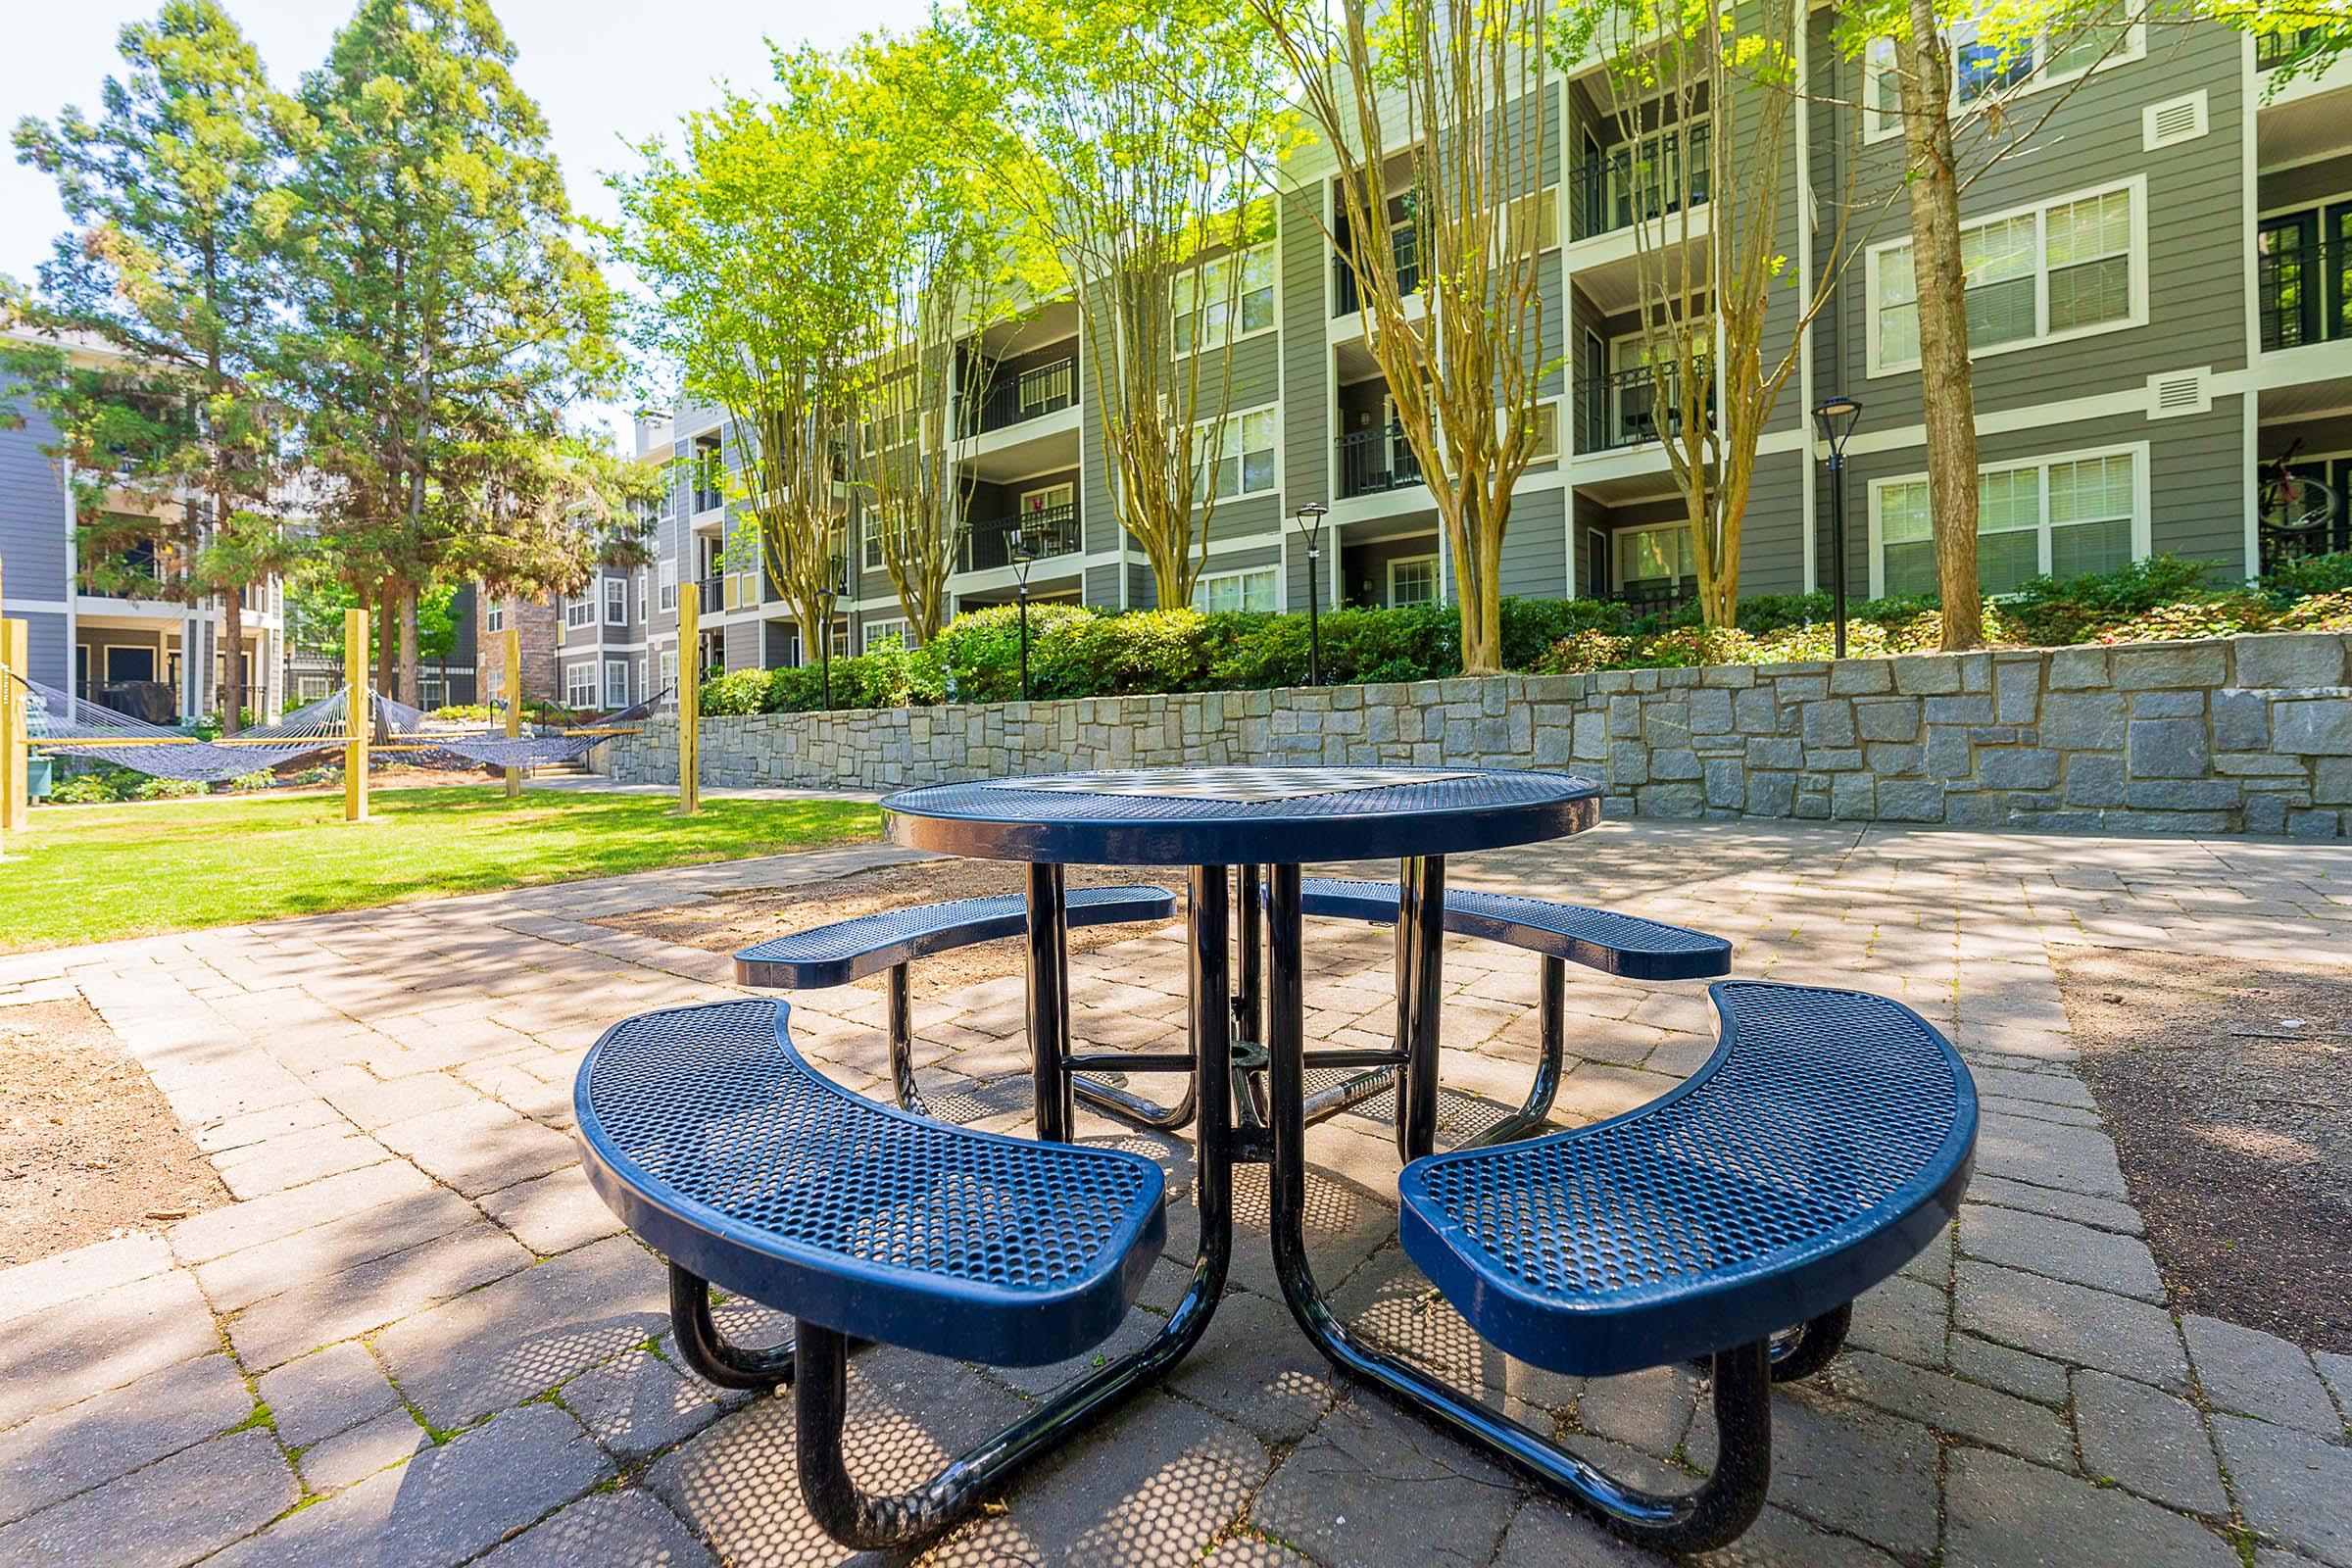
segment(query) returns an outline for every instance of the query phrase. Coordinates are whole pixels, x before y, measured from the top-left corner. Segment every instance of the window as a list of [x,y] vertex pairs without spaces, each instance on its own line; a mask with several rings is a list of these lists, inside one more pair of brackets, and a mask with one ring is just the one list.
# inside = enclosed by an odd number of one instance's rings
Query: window
[[[2036,574],[2067,576],[2118,567],[2146,552],[2144,489],[2148,448],[2144,446],[1988,466],[1980,470],[1979,574],[1982,591],[1989,595],[2012,593]],[[1937,585],[1933,547],[1933,509],[1924,475],[1874,483],[1871,498],[1875,549],[1873,594],[1933,593]]]
[[1195,425],[1195,455],[1200,466],[1200,490],[1203,498],[1226,499],[1268,492],[1275,488],[1277,409],[1270,406]]
[[[1275,262],[1273,245],[1267,244],[1210,261],[1174,284],[1173,351],[1180,356],[1267,329],[1275,324],[1274,294]],[[1238,333],[1233,323],[1238,314]]]
[[605,625],[625,626],[628,621],[628,584],[626,579],[618,576],[607,576],[603,582],[604,617]]
[[866,512],[860,522],[860,532],[863,568],[868,571],[880,570],[885,566],[884,545],[885,523],[878,510]]
[[[2075,79],[2090,73],[2141,59],[2145,52],[2145,27],[2132,22],[2122,7],[2113,7],[2069,28],[1992,39],[1982,37],[1977,23],[1962,21],[1951,29],[1952,103],[1958,110]],[[1869,47],[1865,72],[1865,140],[1874,141],[1897,135],[1901,128],[1900,86],[1891,40],[1878,38]]]
[[639,655],[635,661],[635,686],[638,696],[637,700],[641,703],[650,699],[654,694],[648,684],[648,659],[643,655]]
[[328,677],[321,675],[304,674],[298,676],[296,682],[298,700],[305,703],[321,700],[329,695],[330,687]]
[[663,612],[674,612],[678,606],[678,571],[676,560],[664,559],[659,563],[658,575],[658,606]]
[[1437,556],[1395,559],[1388,564],[1388,605],[1393,608],[1435,603],[1439,597],[1439,565]]
[[1517,253],[1541,252],[1557,246],[1560,241],[1556,186],[1548,186],[1533,196],[1522,195],[1506,203],[1503,228],[1504,244]]
[[659,662],[662,689],[665,695],[665,706],[674,706],[678,667],[678,653],[674,648],[662,651]]
[[1898,134],[1901,127],[1900,78],[1895,71],[1893,42],[1882,37],[1870,43],[1865,71],[1865,138],[1871,141]]
[[[2137,178],[2123,185],[1972,222],[1962,232],[1969,346],[1976,355],[2138,324],[2144,320],[2143,238],[2140,220],[2145,185]],[[1905,239],[1877,247],[1869,254],[1869,292],[1873,309],[1869,373],[1875,376],[1916,368],[1920,355],[1917,298],[1911,243]]]
[[2034,73],[2037,39],[2030,37],[1994,41],[1982,39],[1975,22],[1962,21],[1951,29],[1955,76],[1954,101],[1964,106],[1990,94],[2017,87]]
[[564,623],[566,629],[578,629],[594,624],[596,606],[592,597],[584,593],[577,595],[565,595],[564,601]]
[[641,567],[634,575],[636,617],[641,624],[648,619],[648,598],[650,573]]
[[577,712],[593,709],[596,704],[596,665],[585,661],[565,666],[565,706]]
[[[1529,412],[1528,417],[1533,429],[1534,440],[1531,450],[1531,462],[1545,462],[1555,460],[1559,455],[1558,404],[1552,401],[1537,403]],[[1506,420],[1510,417],[1509,411],[1497,409],[1497,420]]]
[[1277,609],[1277,569],[1271,566],[1202,575],[1196,585],[1193,602],[1196,609],[1207,612],[1271,612]]
[[860,629],[861,651],[870,653],[878,647],[894,642],[902,646],[908,646],[908,622],[903,618],[888,619],[868,619],[863,622]]
[[630,703],[629,667],[626,661],[608,661],[605,665],[605,709],[609,711],[627,708]]
[[503,598],[487,602],[484,613],[484,626],[486,631],[493,634],[503,633],[505,629],[507,606]]
[[1695,575],[1694,558],[1688,524],[1676,521],[1618,531],[1613,536],[1617,587],[1635,583],[1677,582]]

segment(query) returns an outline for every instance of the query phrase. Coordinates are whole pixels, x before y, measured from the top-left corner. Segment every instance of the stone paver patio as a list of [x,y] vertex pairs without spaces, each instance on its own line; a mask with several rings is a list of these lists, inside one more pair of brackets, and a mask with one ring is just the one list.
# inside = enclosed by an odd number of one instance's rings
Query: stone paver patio
[[[627,1012],[727,994],[725,958],[585,923],[708,893],[800,881],[899,858],[882,849],[841,851],[0,959],[0,1005],[78,994],[102,1013],[151,1074],[238,1200],[180,1222],[0,1273],[0,1564],[185,1565],[805,1565],[848,1560],[807,1521],[791,1473],[791,1401],[714,1396],[669,1353],[662,1270],[586,1189],[568,1128],[571,1073],[593,1037]],[[1860,1302],[1851,1348],[1821,1385],[1778,1394],[1772,1507],[1723,1563],[2352,1567],[2352,1363],[2219,1321],[2171,1316],[2108,1138],[2076,1073],[2050,955],[2068,943],[2352,962],[2352,849],[2279,843],[2035,839],[1808,825],[1637,823],[1560,846],[1457,860],[1456,880],[1567,897],[1699,926],[1735,939],[1738,974],[1865,986],[1898,996],[1951,1033],[1975,1066],[1985,1111],[1973,1200],[1950,1238]],[[936,1563],[1554,1565],[1641,1560],[1449,1442],[1333,1381],[1271,1294],[1260,1172],[1242,1172],[1234,1294],[1181,1371],[928,1552]],[[1713,1442],[1695,1379],[1679,1370],[1581,1382],[1483,1352],[1394,1246],[1394,1154],[1373,1107],[1315,1131],[1310,1215],[1316,1272],[1364,1327],[1636,1479],[1704,1466]],[[854,1360],[856,1466],[874,1485],[911,1480],[1078,1368],[999,1374],[874,1348]],[[1558,1115],[1589,1121],[1660,1094],[1709,1052],[1713,1022],[1700,986],[1641,987],[1578,971],[1568,986],[1573,1067]],[[1534,1054],[1532,959],[1457,944],[1447,950],[1446,1109],[1458,1122],[1518,1101]],[[1024,1117],[1018,979],[917,1005],[927,1094],[998,1127]],[[1172,927],[1077,959],[1075,1033],[1109,1048],[1154,1049],[1181,1033],[1183,954]],[[1310,1035],[1385,1043],[1391,1007],[1385,932],[1311,924]],[[847,1083],[872,1088],[882,1069],[880,993],[845,989],[796,1006],[796,1038]],[[1142,1309],[1166,1308],[1180,1285],[1164,1262]],[[1117,1135],[1165,1157],[1183,1187],[1182,1146]],[[731,1331],[758,1339],[764,1313],[731,1306]],[[1176,1213],[1169,1254],[1190,1257],[1190,1216]]]

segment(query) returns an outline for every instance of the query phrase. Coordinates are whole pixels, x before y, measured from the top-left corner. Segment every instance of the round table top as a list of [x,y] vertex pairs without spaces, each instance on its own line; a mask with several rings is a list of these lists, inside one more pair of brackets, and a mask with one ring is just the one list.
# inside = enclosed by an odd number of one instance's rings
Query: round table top
[[1046,775],[913,789],[883,800],[889,839],[904,846],[976,858],[1081,864],[1284,864],[1457,854],[1543,841],[1584,831],[1599,821],[1601,786],[1592,780],[1553,772],[1481,768],[1205,766]]

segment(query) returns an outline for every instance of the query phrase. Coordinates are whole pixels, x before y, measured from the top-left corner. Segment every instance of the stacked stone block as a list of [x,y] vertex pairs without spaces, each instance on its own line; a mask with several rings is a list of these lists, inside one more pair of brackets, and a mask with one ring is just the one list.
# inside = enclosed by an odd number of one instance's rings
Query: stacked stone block
[[[1539,766],[1577,770],[1604,782],[1615,813],[1674,817],[1769,816],[2060,832],[2254,834],[2335,839],[2352,830],[2352,635],[2297,632],[2180,643],[1529,676],[1378,685],[719,718],[703,723],[706,785],[887,789],[1027,772],[1215,763]],[[660,724],[612,743],[599,763],[625,781],[675,783],[675,730]]]

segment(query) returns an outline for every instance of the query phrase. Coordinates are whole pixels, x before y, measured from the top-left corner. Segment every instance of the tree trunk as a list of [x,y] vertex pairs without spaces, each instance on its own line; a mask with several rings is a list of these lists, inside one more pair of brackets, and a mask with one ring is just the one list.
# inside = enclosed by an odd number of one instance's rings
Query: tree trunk
[[400,596],[398,640],[399,681],[398,700],[411,708],[420,707],[418,603],[418,590],[412,584],[404,586]]
[[377,695],[391,694],[394,689],[395,606],[397,601],[392,583],[388,580],[379,587],[373,608],[375,640],[373,684]]
[[243,676],[243,631],[241,591],[232,587],[222,593],[223,612],[222,628],[223,637],[221,708],[223,736],[236,735],[242,728],[242,710],[245,705],[245,682]]
[[1934,547],[1941,605],[1941,646],[1946,652],[1973,649],[1984,642],[1978,567],[1978,461],[1958,203],[1959,191],[1949,111],[1950,62],[1947,44],[1937,30],[1933,0],[1909,0],[1910,30],[1896,45],[1909,172],[1908,189]]

